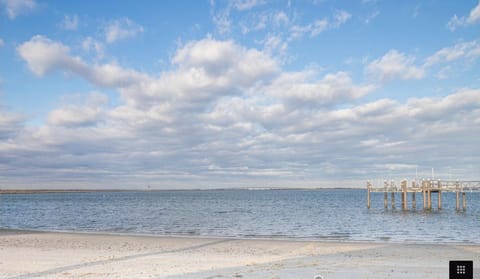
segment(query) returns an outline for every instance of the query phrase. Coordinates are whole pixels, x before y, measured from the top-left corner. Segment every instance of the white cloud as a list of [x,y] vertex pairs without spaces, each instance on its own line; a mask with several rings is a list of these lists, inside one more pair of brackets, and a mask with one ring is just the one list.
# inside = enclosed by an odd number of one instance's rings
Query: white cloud
[[38,35],[33,37],[32,37],[30,41],[24,43],[17,48],[17,50],[21,57],[28,62],[28,66],[32,72],[39,76],[41,76],[52,70],[56,67],[62,66],[79,69],[85,67],[80,58],[76,57],[69,57],[69,48],[60,43],[55,42],[43,36]]
[[298,17],[290,10],[272,10],[268,9],[247,11],[264,3],[264,1],[248,0],[246,1],[237,1],[229,2],[225,5],[220,7],[216,7],[217,3],[211,0],[211,17],[217,33],[223,35],[238,31],[244,34],[256,31],[263,31],[268,30],[269,33],[284,37],[286,42],[306,36],[315,37],[327,30],[335,29],[345,24],[351,19],[352,15],[346,11],[342,10],[335,10],[331,16],[322,18],[318,18],[307,24],[299,22]]
[[66,30],[77,30],[79,24],[79,20],[78,15],[72,15],[74,16],[65,15],[63,20],[61,24],[61,27]]
[[269,75],[277,70],[277,62],[263,53],[255,49],[246,49],[237,45],[232,41],[218,41],[211,39],[205,39],[188,43],[180,49],[176,53],[172,60],[173,63],[179,65],[185,69],[197,69],[212,77],[224,76],[236,80],[235,84],[242,85],[247,85],[258,79]]
[[467,20],[467,22],[471,24],[471,23],[475,23],[479,21],[480,19],[480,0],[476,7],[471,11]]
[[446,67],[442,67],[435,76],[437,78],[441,80],[444,79],[448,78],[448,77],[451,73],[451,67],[449,66],[444,66]]
[[96,40],[91,37],[88,37],[84,39],[81,45],[83,50],[88,51],[93,51],[95,54],[97,58],[102,59],[105,55],[104,44]]
[[[421,79],[425,77],[427,70],[439,70],[435,76],[439,79],[444,79],[448,77],[446,74],[452,72],[453,62],[460,60],[463,62],[468,61],[474,61],[480,57],[480,43],[476,40],[472,41],[458,43],[452,46],[442,48],[426,58],[423,63],[416,63],[416,57],[402,53],[396,50],[390,50],[385,55],[370,62],[365,68],[366,75],[373,79],[383,82],[396,79],[410,80],[408,79]],[[441,64],[441,69],[435,68]]]
[[278,26],[285,26],[289,24],[290,22],[290,20],[286,13],[282,11],[278,11],[280,12],[275,13],[273,17],[273,23]]
[[4,40],[0,38],[0,47],[3,47],[5,43],[4,44]]
[[56,109],[51,112],[48,117],[48,122],[54,125],[64,126],[68,127],[77,126],[86,126],[95,124],[98,120],[100,114],[100,110],[96,108],[84,107],[73,106],[69,106],[65,108]]
[[[420,119],[424,119],[440,121],[443,119],[448,119],[447,114],[460,114],[464,111],[477,108],[480,104],[480,90],[463,89],[442,98],[433,98],[429,97],[421,98],[413,98],[409,100],[406,105],[408,108],[408,113],[410,117],[414,117]],[[453,129],[456,127],[450,127]]]
[[5,6],[6,11],[9,18],[13,20],[14,19],[19,15],[28,11],[32,10],[36,8],[37,4],[34,0],[4,0],[2,1]]
[[123,92],[127,99],[136,104],[147,104],[155,100],[163,100],[174,97],[182,105],[198,107],[214,99],[227,95],[234,95],[258,82],[266,81],[279,70],[276,61],[267,55],[255,49],[247,49],[236,44],[232,41],[219,41],[208,38],[198,41],[192,41],[179,48],[172,59],[172,64],[176,66],[176,70],[165,72],[158,78],[149,83],[143,83],[125,90]]
[[3,108],[0,104],[0,149],[4,141],[9,140],[10,140],[16,137],[21,129],[23,125],[23,120],[24,120],[21,116],[17,115],[11,113],[6,111],[1,111],[4,109]]
[[406,80],[411,79],[420,79],[424,77],[425,73],[424,68],[414,65],[415,59],[413,56],[408,56],[395,50],[389,50],[384,56],[373,61],[368,64],[366,68],[366,72],[371,78],[382,81],[386,81],[394,79],[402,79]]
[[316,20],[313,24],[309,26],[308,31],[310,32],[310,36],[313,37],[317,36],[319,34],[324,31],[328,28],[328,20],[324,19],[320,20]]
[[[121,98],[115,107],[106,107],[106,98],[99,95],[92,101],[63,105],[50,112],[43,126],[24,128],[18,120],[3,121],[0,112],[0,159],[3,183],[25,183],[25,177],[32,177],[32,185],[60,182],[91,187],[106,185],[121,185],[128,187],[149,184],[153,187],[194,187],[255,186],[273,182],[277,186],[313,185],[323,180],[360,180],[384,175],[394,168],[402,177],[409,173],[412,165],[440,168],[447,162],[459,166],[478,165],[480,129],[471,129],[480,125],[480,89],[462,89],[445,96],[413,98],[403,102],[390,99],[371,100],[364,97],[375,90],[375,85],[357,84],[347,72],[326,73],[320,76],[312,70],[286,72],[268,52],[242,46],[232,40],[222,41],[209,38],[180,45],[172,58],[170,69],[155,75],[142,74],[115,64],[93,65],[73,55],[67,46],[38,35],[19,46],[18,52],[35,74],[42,75],[56,70],[73,72],[94,84],[107,84],[117,88]],[[411,77],[403,72],[414,66],[413,58],[397,52],[390,60],[403,65],[400,70],[386,71],[385,77]],[[382,65],[386,62],[380,58],[375,65]],[[417,154],[435,154],[433,158]],[[118,82],[130,78],[128,83]]]
[[270,54],[278,53],[281,57],[285,57],[287,52],[288,44],[283,40],[281,36],[277,35],[270,34],[266,36],[266,38],[261,42],[264,46],[265,51]]
[[251,9],[260,5],[266,4],[265,3],[265,1],[261,0],[235,0],[233,4],[236,9],[240,11],[243,11]]
[[447,24],[448,29],[453,32],[454,31],[459,27],[470,25],[476,23],[480,21],[480,0],[477,5],[471,10],[468,16],[465,16],[459,17],[455,14],[449,21]]
[[102,106],[106,104],[108,100],[106,96],[96,93],[91,93],[88,97],[87,103],[81,106],[77,105],[67,105],[67,106],[55,109],[48,114],[47,122],[55,126],[74,127],[82,127],[94,125],[98,124],[103,114],[103,110]]
[[242,33],[246,34],[253,31],[258,31],[266,29],[267,27],[273,19],[272,18],[273,14],[269,13],[252,13],[248,18],[247,16],[248,19],[239,23],[240,28]]
[[225,9],[214,13],[212,17],[212,20],[216,27],[217,31],[221,34],[226,34],[230,32],[232,24],[232,22],[230,18],[230,10],[231,9],[227,8]]
[[216,2],[212,0],[210,2],[210,9],[211,19],[213,23],[215,26],[216,31],[221,35],[230,33],[233,25],[232,21],[230,18],[230,14],[232,10],[233,6],[233,2],[231,0],[225,7],[218,9],[216,7]]
[[98,65],[89,65],[77,56],[71,56],[69,47],[40,35],[33,37],[28,41],[17,47],[17,51],[22,58],[26,61],[29,68],[32,72],[38,76],[42,76],[56,70],[63,70],[78,74],[93,83],[101,86],[112,87],[123,87],[145,78],[143,75],[133,70],[124,69],[113,63]]
[[339,28],[339,27],[347,22],[351,18],[351,14],[342,10],[334,12],[333,19],[324,18],[322,19],[318,19],[311,23],[307,25],[293,25],[290,29],[290,35],[289,40],[292,40],[300,38],[306,34],[310,34],[310,37],[315,37],[326,30]]
[[319,106],[328,106],[334,104],[344,103],[349,101],[358,99],[366,95],[376,88],[372,85],[367,85],[361,86],[354,84],[350,76],[344,72],[324,75],[323,79],[312,81],[314,73],[307,71],[298,73],[284,73],[272,82],[272,84],[266,87],[266,93],[284,100],[288,104],[294,105]]
[[453,32],[454,31],[460,26],[462,26],[466,25],[466,21],[464,17],[460,18],[457,17],[457,15],[454,15],[449,21],[447,24],[447,28],[451,31]]
[[336,11],[333,17],[334,18],[334,22],[332,23],[332,27],[338,27],[343,24],[347,22],[351,17],[351,14],[343,10],[339,10],[337,11]]
[[475,59],[480,57],[480,43],[477,41],[472,41],[468,42],[464,42],[453,45],[455,46],[443,48],[427,58],[425,62],[425,66],[429,67],[436,64],[450,62],[463,58],[471,59]]
[[112,43],[116,41],[134,37],[138,34],[144,32],[144,28],[140,25],[127,18],[121,18],[123,19],[116,20],[109,23],[105,28],[105,39],[107,43]]

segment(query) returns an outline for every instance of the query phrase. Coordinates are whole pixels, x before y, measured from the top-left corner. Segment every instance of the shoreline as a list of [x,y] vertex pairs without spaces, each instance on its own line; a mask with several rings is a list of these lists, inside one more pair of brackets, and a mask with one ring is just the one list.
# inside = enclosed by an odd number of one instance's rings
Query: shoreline
[[446,246],[480,246],[480,243],[470,242],[461,242],[445,241],[441,243],[437,242],[417,241],[409,241],[381,240],[363,240],[345,239],[330,237],[302,237],[270,236],[231,236],[209,235],[181,234],[159,234],[149,233],[127,232],[94,231],[53,230],[6,228],[0,227],[0,237],[5,233],[17,234],[38,233],[48,233],[71,234],[102,236],[144,237],[157,238],[204,239],[240,240],[276,241],[297,242],[331,243],[360,244],[375,244],[386,245],[390,244],[407,245]]
[[206,238],[166,236],[142,236],[82,233],[41,232],[35,231],[6,230],[1,229],[0,237],[0,277],[13,279],[30,278],[161,278],[169,279],[176,278],[310,278],[320,274],[326,278],[443,278],[448,276],[448,261],[456,259],[469,259],[474,261],[474,278],[478,278],[480,271],[476,267],[480,259],[480,245],[383,243],[366,243],[311,241],[298,241],[275,239],[236,239],[212,237]]

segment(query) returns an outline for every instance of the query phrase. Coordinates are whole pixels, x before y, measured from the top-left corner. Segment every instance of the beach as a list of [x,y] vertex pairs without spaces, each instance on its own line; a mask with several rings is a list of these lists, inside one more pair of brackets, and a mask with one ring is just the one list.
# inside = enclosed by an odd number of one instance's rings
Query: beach
[[448,278],[448,265],[450,260],[465,259],[474,261],[474,278],[479,278],[480,245],[392,243],[309,241],[274,239],[205,238],[195,237],[144,236],[109,234],[42,232],[9,230],[2,230],[0,234],[0,278],[248,278],[314,278],[319,275],[325,278]]

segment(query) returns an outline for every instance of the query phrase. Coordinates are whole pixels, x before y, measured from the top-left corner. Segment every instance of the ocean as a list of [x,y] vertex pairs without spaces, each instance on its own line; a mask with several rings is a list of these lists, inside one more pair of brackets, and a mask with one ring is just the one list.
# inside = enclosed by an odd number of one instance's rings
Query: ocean
[[178,191],[147,191],[23,194],[0,194],[0,228],[30,230],[123,233],[133,234],[249,238],[283,238],[305,240],[433,243],[473,243],[480,244],[480,193],[467,193],[467,209],[464,213],[455,211],[455,193],[443,193],[443,210],[436,210],[436,194],[432,195],[434,211],[423,211],[421,195],[417,195],[417,210],[403,211],[400,207],[400,194],[396,195],[397,209],[383,209],[383,193],[372,193],[372,204],[370,209],[366,209],[366,190],[200,190]]

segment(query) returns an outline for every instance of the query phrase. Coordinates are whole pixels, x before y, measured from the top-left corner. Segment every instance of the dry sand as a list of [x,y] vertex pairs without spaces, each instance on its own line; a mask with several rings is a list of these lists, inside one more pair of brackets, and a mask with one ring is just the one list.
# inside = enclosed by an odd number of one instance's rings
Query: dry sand
[[208,238],[128,236],[99,234],[35,232],[1,230],[0,235],[0,278],[245,278],[314,278],[319,275],[326,279],[341,278],[448,278],[448,269],[449,259],[468,259],[474,261],[474,278],[480,278],[480,245],[444,245],[328,242],[276,240],[252,240]]

